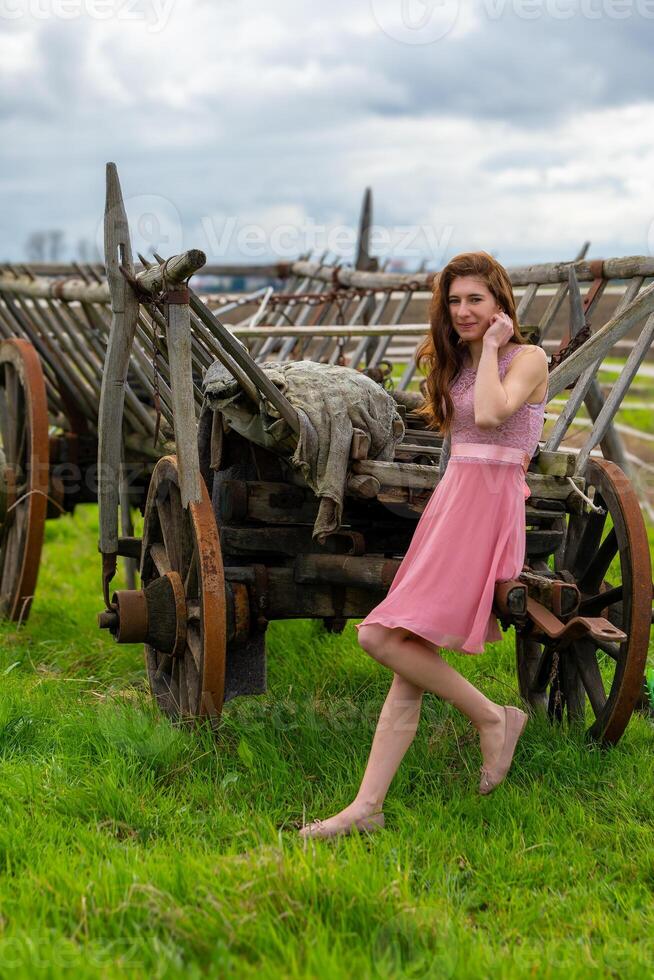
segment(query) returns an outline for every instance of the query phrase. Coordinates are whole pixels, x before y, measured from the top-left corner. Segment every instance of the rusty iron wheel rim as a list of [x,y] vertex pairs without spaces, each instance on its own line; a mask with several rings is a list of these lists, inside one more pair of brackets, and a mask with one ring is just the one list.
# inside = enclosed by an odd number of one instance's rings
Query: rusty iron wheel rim
[[6,506],[0,533],[0,616],[22,624],[28,617],[37,581],[45,527],[49,474],[49,448],[47,398],[43,371],[37,353],[28,341],[17,337],[0,341],[0,443],[5,471],[11,472],[13,486],[5,489]]
[[227,629],[224,573],[218,531],[206,486],[201,482],[202,497],[199,503],[191,503],[186,511],[182,508],[176,456],[167,456],[159,459],[152,474],[145,511],[141,569],[142,587],[146,588],[154,579],[171,571],[179,572],[184,586],[187,614],[187,636],[182,650],[175,656],[161,652],[146,643],[145,656],[150,688],[162,711],[173,718],[207,717],[218,721],[223,707]]
[[[567,652],[543,645],[526,634],[517,634],[517,656],[521,695],[534,706],[545,708],[553,719],[562,721],[564,708],[570,722],[583,722],[587,698],[595,718],[585,734],[605,746],[616,744],[623,733],[641,695],[651,626],[652,572],[647,532],[636,493],[623,471],[614,462],[601,458],[590,458],[585,471],[586,486],[595,490],[593,501],[606,509],[607,514],[568,515],[565,545],[556,563],[556,571],[569,571],[581,592],[580,615],[603,616],[627,633],[627,639],[621,644],[600,645],[589,638],[574,642]],[[619,582],[609,567],[617,557],[619,567]],[[558,653],[559,670],[552,681],[554,653]],[[604,678],[612,672],[610,686],[604,684]],[[613,526],[607,530],[609,516]]]

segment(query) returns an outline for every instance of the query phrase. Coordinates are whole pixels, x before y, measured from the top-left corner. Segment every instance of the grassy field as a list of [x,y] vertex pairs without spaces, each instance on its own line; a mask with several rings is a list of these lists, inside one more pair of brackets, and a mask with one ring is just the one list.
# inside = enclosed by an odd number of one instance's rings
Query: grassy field
[[[419,732],[388,798],[386,833],[303,845],[295,832],[304,817],[323,816],[348,802],[359,778],[390,676],[359,649],[351,622],[342,636],[331,636],[311,622],[273,623],[269,629],[270,695],[229,703],[219,733],[175,727],[158,715],[148,697],[140,648],[116,646],[94,627],[100,596],[96,509],[81,507],[75,517],[49,523],[38,594],[26,629],[1,628],[0,713],[0,974],[13,977],[106,976],[370,977],[544,978],[649,977],[654,956],[654,727],[638,715],[617,747],[606,753],[585,744],[582,733],[556,730],[540,719],[530,722],[508,781],[488,799],[476,795],[480,756],[474,734],[462,715],[428,696]],[[512,630],[479,659],[452,655],[452,661],[497,701],[517,702]]]

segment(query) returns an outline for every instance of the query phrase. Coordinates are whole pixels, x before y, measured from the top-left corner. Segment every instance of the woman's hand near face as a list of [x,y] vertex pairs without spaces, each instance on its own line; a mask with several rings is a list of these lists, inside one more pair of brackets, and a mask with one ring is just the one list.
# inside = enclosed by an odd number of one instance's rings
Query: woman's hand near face
[[490,320],[490,325],[485,333],[483,337],[483,346],[488,345],[498,349],[508,343],[514,335],[514,325],[512,320],[506,313],[502,312],[493,315]]

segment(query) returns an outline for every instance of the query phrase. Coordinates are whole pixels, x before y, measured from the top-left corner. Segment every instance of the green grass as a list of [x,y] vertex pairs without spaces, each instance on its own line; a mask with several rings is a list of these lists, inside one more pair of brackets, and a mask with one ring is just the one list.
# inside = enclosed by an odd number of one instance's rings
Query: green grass
[[[3,627],[0,634],[0,972],[3,977],[200,976],[274,977],[641,978],[649,976],[654,955],[654,730],[649,719],[636,715],[618,746],[606,753],[586,744],[581,733],[555,730],[540,719],[529,724],[507,783],[488,799],[476,795],[480,759],[476,739],[462,715],[428,696],[419,733],[390,791],[384,834],[303,846],[294,829],[304,816],[323,816],[349,801],[360,777],[390,676],[359,649],[351,622],[342,636],[327,635],[312,622],[273,623],[269,629],[270,695],[229,703],[219,733],[175,727],[159,716],[147,694],[140,648],[116,646],[95,628],[95,614],[101,606],[96,511],[81,507],[76,516],[47,524],[47,540],[37,596],[27,628]],[[480,658],[452,655],[452,662],[491,696],[503,702],[517,699],[512,632]]]

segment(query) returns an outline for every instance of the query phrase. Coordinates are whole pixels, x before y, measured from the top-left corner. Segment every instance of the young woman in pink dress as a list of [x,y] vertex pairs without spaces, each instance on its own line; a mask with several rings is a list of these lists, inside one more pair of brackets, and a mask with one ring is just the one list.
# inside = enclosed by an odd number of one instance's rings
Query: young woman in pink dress
[[470,654],[483,653],[485,643],[502,638],[492,608],[495,584],[519,576],[524,564],[526,543],[524,501],[529,494],[524,475],[542,432],[548,384],[548,361],[543,348],[526,344],[521,337],[510,281],[505,269],[486,252],[461,254],[450,261],[435,280],[430,312],[430,333],[417,358],[427,365],[427,401],[423,411],[429,426],[450,437],[451,449],[447,468],[423,512],[387,595],[357,626],[359,646],[393,673],[392,683],[380,715],[363,780],[352,803],[330,818],[313,822],[300,830],[302,837],[325,837],[383,827],[383,801],[394,776],[415,735],[425,690],[449,702],[468,717],[479,733],[482,764],[479,793],[490,793],[505,777],[528,716],[518,708],[496,704],[466,679],[440,655],[442,648]]

